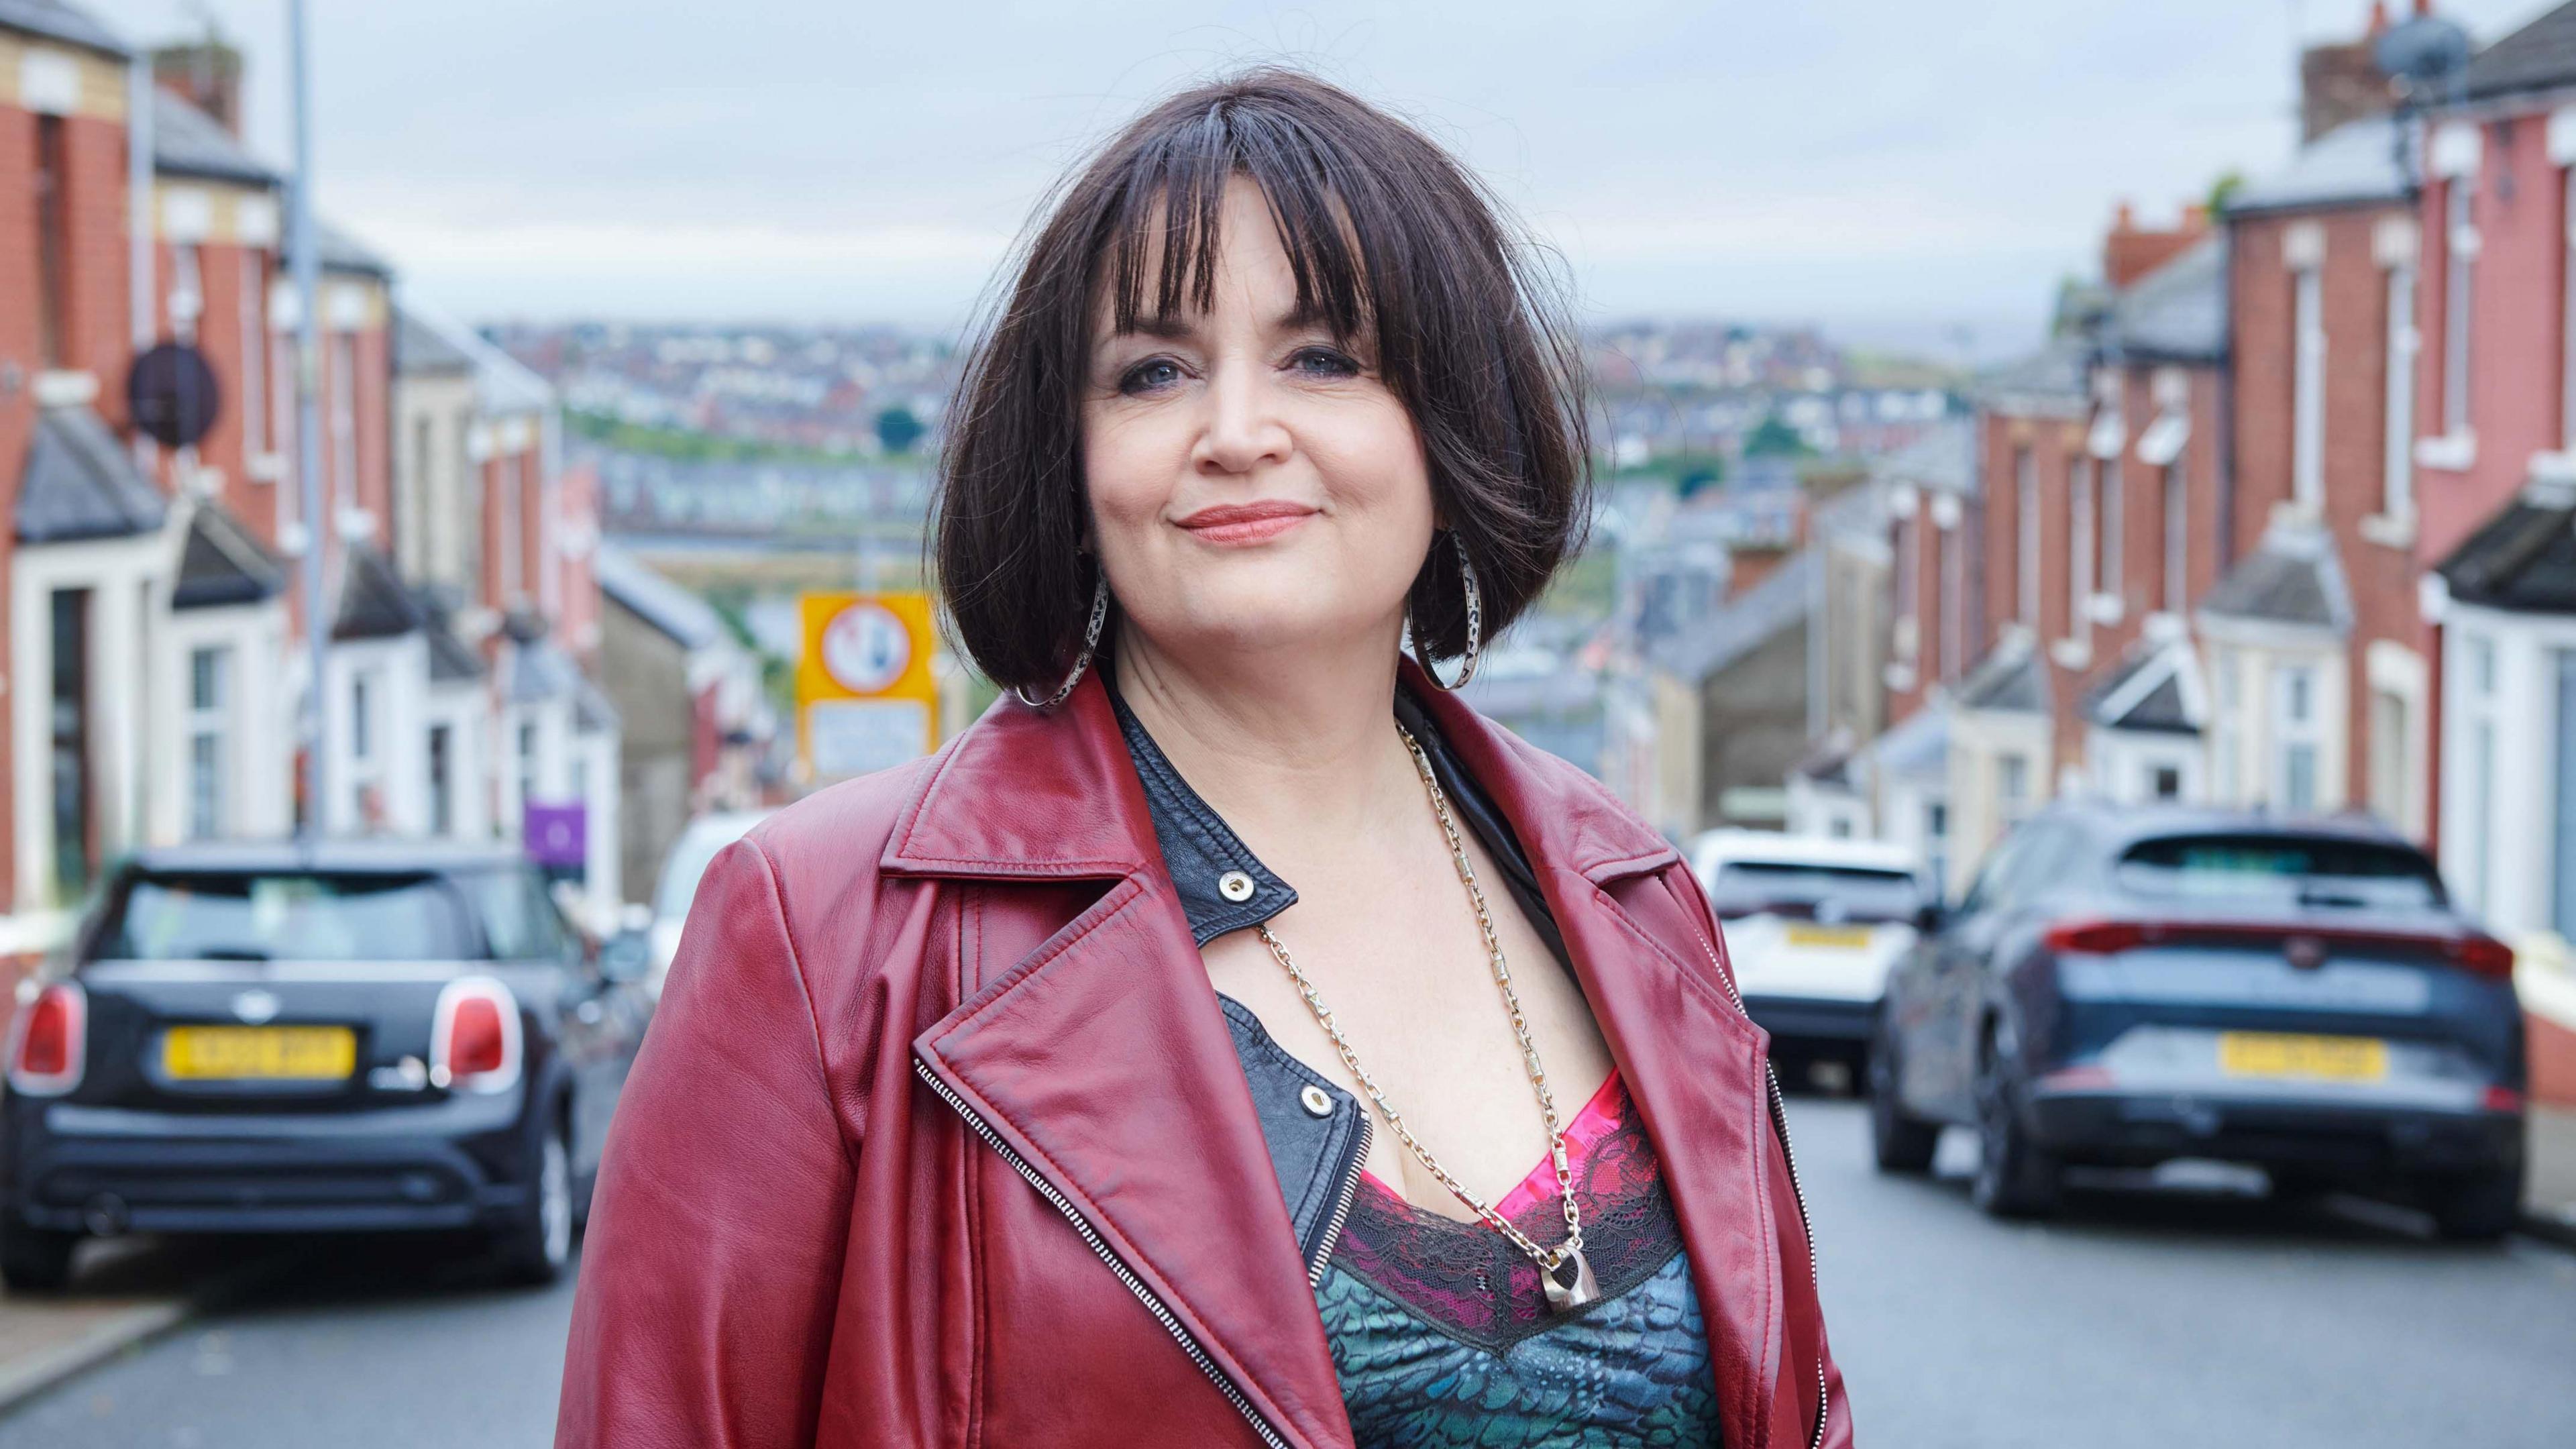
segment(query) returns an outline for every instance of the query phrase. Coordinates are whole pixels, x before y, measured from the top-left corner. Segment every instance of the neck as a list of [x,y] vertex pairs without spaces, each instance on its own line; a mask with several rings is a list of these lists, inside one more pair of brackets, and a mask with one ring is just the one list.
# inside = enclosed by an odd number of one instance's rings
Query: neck
[[1296,842],[1311,835],[1348,840],[1352,830],[1384,827],[1389,790],[1417,790],[1414,767],[1393,725],[1397,635],[1367,637],[1342,648],[1239,652],[1204,660],[1176,655],[1122,629],[1116,659],[1120,695],[1181,774],[1256,851],[1296,853]]

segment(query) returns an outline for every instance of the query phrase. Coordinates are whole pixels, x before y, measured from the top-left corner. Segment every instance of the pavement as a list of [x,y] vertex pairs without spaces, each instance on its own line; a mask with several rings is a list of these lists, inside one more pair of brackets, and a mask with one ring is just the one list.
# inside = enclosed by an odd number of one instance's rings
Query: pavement
[[2576,1108],[2534,1104],[2527,1113],[2527,1164],[2525,1230],[2576,1250]]
[[253,1283],[256,1272],[273,1259],[273,1249],[208,1240],[172,1244],[149,1236],[86,1243],[77,1262],[74,1288],[63,1294],[16,1295],[0,1287],[0,1411],[177,1327],[196,1312],[221,1305]]

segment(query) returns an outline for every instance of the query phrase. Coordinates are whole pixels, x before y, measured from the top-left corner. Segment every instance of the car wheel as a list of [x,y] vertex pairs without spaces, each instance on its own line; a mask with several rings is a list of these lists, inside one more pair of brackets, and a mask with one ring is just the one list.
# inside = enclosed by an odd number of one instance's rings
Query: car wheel
[[1901,1104],[1893,1045],[1882,1036],[1866,1056],[1866,1091],[1869,1103],[1872,1148],[1875,1165],[1883,1173],[1921,1174],[1929,1170],[1937,1150],[1939,1126],[1910,1116]]
[[11,1290],[23,1292],[49,1292],[63,1289],[69,1282],[73,1257],[82,1234],[13,1225],[0,1230],[0,1282]]
[[2440,1180],[2429,1185],[2424,1195],[2441,1237],[2458,1241],[2492,1241],[2509,1232],[2519,1219],[2524,1186],[2522,1172],[2517,1168]]
[[1971,1182],[1971,1199],[1980,1210],[1997,1217],[2039,1217],[2055,1211],[2059,1196],[2059,1168],[2051,1156],[2033,1142],[2017,1108],[2003,1052],[1991,1037],[1981,1056],[1975,1091],[1977,1124],[1981,1148],[1978,1168]]
[[514,1281],[537,1287],[555,1282],[570,1263],[574,1225],[574,1200],[570,1153],[564,1129],[558,1120],[540,1137],[528,1177],[532,1190],[517,1220],[502,1231],[496,1243],[496,1255],[505,1274]]

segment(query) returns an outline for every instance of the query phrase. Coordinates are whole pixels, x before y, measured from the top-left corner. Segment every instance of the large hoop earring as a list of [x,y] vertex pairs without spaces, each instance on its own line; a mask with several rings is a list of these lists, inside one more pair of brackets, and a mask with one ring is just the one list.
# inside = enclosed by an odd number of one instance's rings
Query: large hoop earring
[[1413,641],[1416,662],[1433,685],[1447,693],[1463,687],[1473,678],[1480,660],[1481,630],[1481,594],[1477,576],[1462,537],[1453,529],[1450,535],[1458,557],[1464,588],[1467,623],[1467,638],[1461,671],[1455,681],[1443,681],[1433,667],[1418,634]]
[[1023,686],[1013,685],[1013,692],[1023,704],[1042,712],[1052,710],[1068,697],[1092,663],[1104,623],[1109,597],[1104,567],[1097,575],[1094,595],[1085,630],[1084,641],[1070,673],[1052,695],[1042,700],[1033,698]]

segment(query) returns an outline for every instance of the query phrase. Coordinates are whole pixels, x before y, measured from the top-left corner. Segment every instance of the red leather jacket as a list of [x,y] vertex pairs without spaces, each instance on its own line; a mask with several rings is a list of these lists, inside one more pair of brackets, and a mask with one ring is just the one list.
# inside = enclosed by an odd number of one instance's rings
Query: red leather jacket
[[[1351,1446],[1352,1440],[1305,1266],[1218,1001],[1169,882],[1126,746],[1095,676],[1048,717],[1006,702],[928,761],[833,788],[779,814],[716,858],[701,886],[658,1014],[621,1101],[589,1222],[556,1442],[571,1449],[713,1449],[717,1446]],[[1762,1035],[1738,1006],[1707,902],[1673,849],[1580,772],[1517,741],[1446,695],[1422,690],[1440,731],[1524,843],[1618,1068],[1656,1144],[1704,1310],[1728,1449],[1850,1444],[1849,1411],[1821,1321],[1802,1206],[1776,1122]]]

